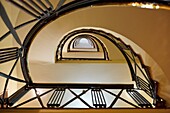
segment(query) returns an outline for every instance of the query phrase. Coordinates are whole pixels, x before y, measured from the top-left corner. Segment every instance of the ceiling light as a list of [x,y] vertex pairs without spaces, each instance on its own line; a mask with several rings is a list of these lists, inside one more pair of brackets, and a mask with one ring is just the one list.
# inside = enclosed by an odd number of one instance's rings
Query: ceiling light
[[158,4],[150,3],[143,3],[133,2],[135,3],[131,3],[131,6],[143,8],[152,9],[159,9],[160,8]]

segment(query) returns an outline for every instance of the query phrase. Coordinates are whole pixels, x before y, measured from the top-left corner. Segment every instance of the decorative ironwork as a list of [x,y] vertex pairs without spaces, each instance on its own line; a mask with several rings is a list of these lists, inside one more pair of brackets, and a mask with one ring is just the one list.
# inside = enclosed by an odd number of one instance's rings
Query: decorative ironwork
[[19,56],[19,49],[16,47],[12,47],[14,48],[10,48],[0,49],[0,65],[2,63],[9,62],[9,61],[17,59]]
[[65,89],[63,88],[57,88],[53,93],[50,98],[47,104],[48,108],[52,108],[59,107],[60,106],[65,93]]
[[25,86],[19,89],[19,90],[9,97],[8,98],[7,103],[10,107],[11,106],[14,104],[26,94],[30,89],[27,88],[27,86]]
[[102,89],[92,89],[91,92],[92,98],[93,106],[95,106],[95,108],[106,108],[106,101],[102,91],[100,90]]
[[[109,60],[109,57],[108,52],[104,44],[101,40],[94,36],[86,33],[87,34],[78,34],[81,32],[77,33],[73,32],[75,33],[70,33],[63,38],[63,40],[61,40],[57,48],[56,55],[56,61],[63,60]],[[89,37],[93,40],[94,40],[96,47],[97,45],[98,53],[99,51],[99,47],[103,48],[102,49],[101,51],[103,55],[104,56],[97,58],[99,57],[92,58],[91,59],[89,54],[89,57],[83,57],[77,58],[67,57],[63,56],[63,49],[66,43],[70,38],[71,40],[68,45],[67,48],[68,48],[68,52],[67,53],[71,52],[72,50],[69,49],[72,47],[70,47],[73,40],[74,40],[78,37],[80,36]],[[83,51],[72,51],[75,52],[85,52]],[[75,37],[74,36],[74,35],[79,35]],[[95,52],[93,51],[92,51],[90,52]],[[96,43],[98,42],[99,44]],[[71,34],[73,35],[70,35]]]
[[[56,100],[54,99],[60,100],[55,103],[51,105],[51,101],[48,102],[47,106],[50,107],[54,105],[58,108],[65,108],[69,104],[78,98],[82,102],[89,108],[94,108],[90,104],[85,101],[81,96],[85,94],[90,90],[93,94],[92,97],[93,101],[93,105],[97,108],[113,108],[114,105],[119,99],[123,101],[136,108],[142,107],[143,108],[148,107],[152,108],[153,106],[158,107],[165,107],[165,101],[157,95],[157,83],[151,79],[149,71],[149,67],[145,66],[142,61],[140,55],[136,54],[130,46],[125,44],[121,39],[115,37],[111,34],[100,30],[88,29],[82,29],[77,32],[73,32],[67,35],[73,35],[79,32],[80,33],[84,32],[85,33],[95,33],[105,37],[118,47],[117,48],[121,51],[125,58],[129,66],[130,72],[131,70],[132,80],[136,82],[137,88],[134,88],[133,84],[66,84],[68,83],[62,84],[46,84],[34,83],[31,78],[28,67],[27,58],[29,50],[33,40],[38,32],[40,30],[49,23],[54,20],[63,15],[80,8],[86,7],[92,5],[103,5],[113,3],[127,3],[136,2],[136,0],[125,0],[122,2],[115,0],[84,0],[78,1],[80,0],[75,0],[71,2],[64,2],[67,0],[60,0],[55,8],[52,3],[48,0],[43,1],[39,0],[36,3],[32,0],[25,1],[21,0],[17,1],[9,0],[9,2],[13,4],[33,17],[34,19],[21,24],[15,27],[13,27],[9,18],[2,3],[0,1],[0,15],[5,24],[9,30],[7,33],[0,37],[0,41],[3,41],[10,34],[12,34],[14,39],[18,43],[20,47],[18,48],[15,47],[11,48],[0,49],[0,64],[5,63],[14,60],[16,60],[9,74],[6,74],[0,71],[0,76],[6,79],[5,85],[3,93],[0,97],[1,108],[7,107],[8,108],[16,108],[21,106],[36,99],[38,100],[42,108],[47,107],[43,105],[41,97],[49,93],[55,89],[54,94],[52,95],[50,100]],[[10,96],[6,98],[5,95],[7,88],[9,80],[13,80],[17,82],[21,82],[25,84],[25,85]],[[38,21],[30,31],[25,38],[23,44],[17,34],[16,30],[21,28],[35,21]],[[20,59],[23,74],[25,81],[18,78],[12,77],[11,74],[16,66],[19,59]],[[24,95],[30,91],[30,90],[34,90],[37,97],[33,97],[17,105],[15,105]],[[72,93],[75,96],[65,103],[64,102],[61,106],[62,98],[64,99],[65,91],[66,89]],[[125,88],[127,92],[133,99],[137,103],[135,104],[121,97],[120,96]],[[107,106],[107,102],[104,97],[103,91],[115,97],[109,106]],[[142,90],[148,94],[154,100],[153,104],[151,103],[138,92],[138,90]],[[162,0],[158,1],[150,1],[146,1],[147,2],[152,2],[169,6],[170,2]],[[39,95],[36,88],[45,88],[49,89],[49,90]],[[71,89],[83,89],[82,93],[77,94]],[[122,90],[117,94],[112,92],[107,89],[115,89]],[[143,78],[140,78],[137,71],[141,72]],[[64,87],[64,92],[58,89],[63,89]],[[65,40],[66,39],[62,39],[61,42]],[[96,98],[98,101],[93,100]],[[143,2],[138,0],[137,2]],[[56,94],[61,96],[55,96]]]
[[150,102],[141,95],[138,91],[129,89],[128,91],[127,89],[128,94],[130,95],[137,104],[143,108],[152,108],[152,106]]

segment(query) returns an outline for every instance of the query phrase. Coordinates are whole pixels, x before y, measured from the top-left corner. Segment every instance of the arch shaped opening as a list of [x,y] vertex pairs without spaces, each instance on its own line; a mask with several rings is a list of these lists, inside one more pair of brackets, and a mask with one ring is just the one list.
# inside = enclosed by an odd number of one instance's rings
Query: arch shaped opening
[[[96,36],[91,35],[90,33],[79,33],[77,34],[73,33],[73,35],[65,36],[64,37],[64,38],[59,44],[56,51],[56,63],[57,61],[66,60],[109,60],[109,58],[107,48],[103,42]],[[85,43],[92,47],[93,45],[93,48],[85,47],[84,46]],[[78,43],[83,39],[83,41],[87,41],[80,44],[84,44],[81,46],[82,45],[77,45],[81,43]],[[84,39],[81,37],[86,37]],[[77,47],[80,46],[82,47]]]
[[83,49],[87,48],[86,49],[92,48],[90,49],[94,48],[93,42],[89,39],[85,38],[78,38],[80,39],[76,39],[73,43],[75,44],[73,44],[73,48]]
[[69,42],[67,51],[69,52],[72,51],[90,51],[93,52],[91,51],[98,52],[99,50],[99,48],[97,43],[93,36],[91,36],[87,34],[81,34],[77,36],[76,36]]

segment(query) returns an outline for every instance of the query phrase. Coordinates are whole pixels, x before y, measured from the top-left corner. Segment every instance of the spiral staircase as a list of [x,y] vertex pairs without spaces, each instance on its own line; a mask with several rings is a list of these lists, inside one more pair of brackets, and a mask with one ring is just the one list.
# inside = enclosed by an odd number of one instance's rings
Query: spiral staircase
[[[0,96],[1,112],[6,113],[13,111],[14,112],[33,112],[37,113],[42,112],[136,112],[136,110],[139,112],[168,112],[170,109],[156,109],[159,108],[166,108],[165,100],[161,98],[158,94],[158,83],[151,78],[150,67],[146,66],[143,62],[142,57],[134,51],[132,47],[124,42],[119,38],[110,33],[97,29],[83,29],[75,30],[65,35],[57,47],[56,54],[55,62],[74,61],[78,62],[81,61],[101,60],[110,61],[107,49],[103,44],[99,45],[103,49],[104,59],[74,58],[64,58],[63,53],[63,48],[68,40],[70,40],[73,36],[81,34],[87,34],[92,36],[92,40],[96,43],[100,43],[98,38],[93,35],[99,35],[105,38],[118,48],[124,57],[128,65],[130,72],[132,81],[134,81],[134,84],[95,84],[73,83],[35,83],[32,79],[29,73],[29,69],[27,59],[30,47],[33,41],[39,30],[41,30],[45,26],[52,21],[57,19],[62,16],[77,9],[93,5],[118,4],[129,4],[133,2],[143,2],[141,1],[135,1],[126,0],[122,1],[112,0],[104,1],[106,0],[75,0],[71,1],[67,0],[62,0],[58,1],[56,8],[49,0],[31,0],[27,1],[21,0],[16,1],[14,0],[9,0],[8,2],[14,5],[35,19],[30,20],[17,26],[13,27],[9,18],[2,3],[0,1],[0,8],[1,10],[0,15],[3,21],[6,25],[9,31],[0,37],[1,42],[11,34],[19,46],[15,47],[1,48],[0,51],[0,64],[2,65],[11,61],[15,61],[8,75],[3,72],[0,72],[0,76],[6,79],[4,90]],[[16,30],[17,30],[34,22],[36,22],[25,38],[23,44],[22,42],[17,34]],[[7,96],[7,88],[9,84],[9,81],[13,81],[25,84],[24,86],[16,91],[11,95]],[[80,109],[67,108],[67,105],[78,99],[87,107],[91,110],[83,109],[83,111]],[[32,108],[28,109],[23,109],[19,108],[25,104],[36,99],[40,103],[41,107],[37,109]],[[21,66],[24,79],[17,78],[12,76],[12,71],[16,68],[16,64],[20,61]],[[130,106],[137,109],[118,109],[114,109],[114,105],[118,100],[122,100]],[[17,103],[23,96],[27,94],[30,90],[34,90],[36,96],[29,99],[21,103]],[[162,0],[158,1],[145,1],[148,2],[169,6],[170,2]],[[69,92],[75,97],[70,97],[69,101],[61,103],[66,96],[65,92]],[[45,95],[49,95],[49,93],[52,93],[45,106],[41,97]],[[92,104],[89,104],[86,99],[82,98],[82,96],[87,94],[89,91]],[[111,95],[114,99],[111,103],[107,103],[107,99],[105,97],[106,93]],[[128,94],[130,98],[134,101],[133,103],[126,99],[121,96],[122,92]],[[37,88],[44,88],[49,90],[40,94],[38,93]],[[143,92],[150,97],[153,101],[151,102],[145,98],[141,92]],[[79,90],[82,92],[77,95],[75,89]],[[112,90],[117,90],[117,93],[112,92]],[[140,75],[139,76],[138,71],[140,71]]]

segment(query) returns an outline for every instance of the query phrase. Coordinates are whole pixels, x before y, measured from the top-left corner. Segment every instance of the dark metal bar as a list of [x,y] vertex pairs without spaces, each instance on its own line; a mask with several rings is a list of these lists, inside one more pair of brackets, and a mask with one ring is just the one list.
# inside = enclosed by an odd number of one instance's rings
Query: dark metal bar
[[54,8],[50,1],[49,0],[45,0],[45,1],[50,7],[52,10]]
[[[70,52],[85,52],[83,53],[92,52],[90,53],[95,52],[100,52],[98,51],[85,51],[85,47],[84,49],[83,47],[84,50],[79,50],[81,49],[77,50],[73,48],[73,49],[67,51]],[[91,49],[90,47],[89,49]],[[96,49],[95,47],[94,49]]]
[[61,93],[63,93],[59,103],[61,103],[64,97],[65,91],[65,90]]
[[122,93],[124,89],[121,89],[121,90],[113,101],[110,105],[109,108],[112,108],[119,98]]
[[[14,28],[16,30],[29,24],[35,21],[37,21],[37,19],[32,19],[34,20],[31,20],[27,22],[23,23],[19,25]],[[6,33],[1,37],[0,36],[0,41],[1,41],[7,37],[11,32],[9,31]]]
[[[136,61],[135,58],[134,52],[131,50],[130,46],[127,48],[130,48],[130,51],[132,55],[133,60]],[[137,74],[137,67],[135,63],[134,64],[134,73]]]
[[59,88],[55,90],[51,96],[47,104],[48,107],[59,107],[63,98],[65,91],[65,89],[63,88]]
[[94,106],[95,101],[93,91],[91,91],[92,102]]
[[37,0],[38,3],[44,8],[48,11],[49,11],[48,7],[40,0]]
[[96,104],[97,104],[97,101],[96,93],[93,89],[92,93],[93,91],[93,97],[95,101],[94,101],[93,105],[96,105],[95,106],[97,109],[97,105],[94,104]]
[[[27,103],[36,99],[37,99],[37,97],[33,97],[33,98],[27,100],[13,107],[14,108],[16,108]],[[40,97],[45,95],[54,90],[55,89],[51,89],[39,95]]]
[[28,0],[28,2],[29,2],[41,12],[45,15],[45,13],[43,9],[38,5],[37,6],[37,2],[36,4],[33,0]]
[[0,61],[0,65],[2,63],[8,62],[12,60],[14,60],[18,58],[18,56],[13,56],[15,57],[11,57],[7,59],[7,58],[4,59]]
[[0,52],[0,58],[3,58],[8,56],[12,57],[13,56],[17,56],[18,53],[15,51],[13,52],[9,52],[8,54],[8,51],[5,55],[4,53],[2,56]]
[[78,97],[76,97],[73,98],[60,107],[61,108],[63,108],[72,102],[76,99],[78,99],[76,98],[79,97],[83,95],[88,91],[90,90],[88,89],[84,91],[78,95],[77,96]]
[[[149,80],[150,80],[152,84],[151,85],[154,90],[155,85],[154,87],[154,82],[151,77],[151,72],[150,74],[151,70],[150,72],[150,67],[143,64],[142,68],[144,69],[147,76]],[[141,60],[143,59],[141,58],[140,56]]]
[[26,87],[28,86],[26,85],[24,86],[18,90],[8,98],[8,103],[6,103],[10,106],[12,106],[14,104],[26,94],[30,89]]
[[10,56],[13,55],[14,57],[14,53],[16,56],[18,53],[18,51],[15,51],[11,50],[13,51],[9,50],[11,51],[0,52],[0,57],[2,58],[6,56]]
[[100,105],[100,98],[98,92],[100,91],[94,91],[97,99],[97,104]]
[[152,83],[145,73],[144,73],[140,67],[136,62],[137,61],[133,60],[133,59],[125,50],[124,52],[136,65],[145,78],[151,85]]
[[[102,91],[101,89],[101,95],[103,99],[105,105],[106,104],[106,99],[105,101],[104,95]],[[107,106],[105,106],[105,107],[106,107]]]
[[59,42],[62,42],[58,44],[56,52],[56,60],[57,62],[59,58],[60,60],[59,56],[61,53],[61,48],[59,48],[63,45],[61,45],[62,43],[65,39],[66,38],[61,38],[63,39]]
[[55,91],[54,91],[49,100],[47,104],[48,107],[48,104],[53,102],[54,99],[57,92]]
[[3,101],[1,97],[0,99],[0,103],[1,107],[0,108],[3,108]]
[[10,48],[0,49],[0,63],[4,63],[18,58],[19,57],[18,48],[14,47],[15,48]]
[[58,95],[58,92],[56,91],[54,91],[51,97],[49,102],[47,103],[49,104],[53,104],[54,102],[54,98],[55,100],[56,95]]
[[0,71],[0,76],[6,78],[19,82],[27,83],[25,81],[11,76],[9,76],[1,72]]
[[60,0],[55,9],[56,10],[60,9],[62,5],[63,5],[66,0]]
[[102,91],[97,92],[99,93],[99,96],[101,100],[101,104],[104,105],[105,103],[104,102],[104,98],[102,96]]
[[68,89],[74,96],[81,100],[84,104],[90,108],[92,108],[90,105],[79,96],[71,90],[69,89]]
[[153,95],[152,91],[153,93],[153,89],[149,88],[151,87],[151,85],[147,83],[147,82],[140,78],[141,77],[136,76],[136,80],[137,88],[144,90],[149,96],[153,98],[154,93]]
[[56,102],[59,98],[60,94],[60,91],[56,91],[56,94],[53,99],[52,104],[56,104]]
[[62,91],[59,91],[58,99],[56,101],[57,104],[61,104],[59,103],[62,95]]
[[142,100],[141,95],[140,97],[137,93],[139,92],[131,92],[131,95],[133,98],[134,99],[138,102],[138,106],[139,105],[145,104],[145,102],[146,101]]
[[[5,93],[8,85],[9,79],[8,77],[6,80],[4,89],[3,94],[3,100],[5,97]],[[9,75],[7,76],[11,76],[12,73],[19,59],[19,57],[18,57],[15,62],[14,65],[13,65],[11,70],[10,71]]]
[[9,51],[14,50],[18,50],[18,47],[12,47],[10,48],[6,48],[0,49],[0,53],[2,51]]
[[2,19],[12,34],[16,41],[21,47],[22,45],[22,44],[14,28],[13,27],[13,26],[5,10],[5,9],[1,3],[0,1],[0,15],[2,18]]
[[60,83],[56,84],[40,83],[34,83],[28,87],[33,88],[57,88],[55,87],[64,88],[80,88],[78,89],[93,88],[108,89],[133,89],[134,84],[133,86],[133,84],[80,84],[76,83],[78,84],[74,83]]
[[23,0],[19,0],[21,3],[22,1],[22,5],[23,4],[34,12],[40,16],[41,16],[41,13],[39,12],[33,7]]
[[37,91],[35,87],[34,90],[37,98],[39,102],[43,109],[44,108],[45,108],[41,99],[40,96]]
[[128,93],[131,97],[137,104],[143,108],[143,107],[147,107],[148,109],[148,107],[152,108],[152,106],[149,101],[142,96],[138,91],[134,90],[127,90]]
[[[106,103],[103,93],[101,89],[92,89],[91,91],[92,95],[92,99],[93,105],[94,106],[97,108],[106,108]],[[93,101],[94,100],[96,101]]]
[[96,41],[94,40],[96,39],[91,38],[92,42],[93,40],[94,45],[96,45],[95,49],[96,47],[98,52],[99,52],[99,47]]
[[0,60],[7,57],[8,59],[8,57],[17,56],[18,55],[19,57],[19,54],[17,50],[15,51],[9,51],[1,52],[0,55]]
[[136,76],[138,81],[139,81],[140,84],[144,86],[148,86],[149,84],[141,78],[138,76]]
[[30,15],[38,19],[39,19],[41,18],[30,11],[28,10],[24,7],[12,0],[9,0],[9,2],[10,2],[16,6],[24,11]]
[[62,51],[64,46],[64,44],[61,44],[60,50],[61,48],[60,53],[60,59],[63,59]]
[[135,102],[139,105],[141,103],[139,98],[135,96],[137,95],[133,94],[131,91],[129,92],[128,93]]
[[3,60],[9,59],[14,57],[18,58],[19,57],[18,54],[13,54],[15,55],[6,55],[5,57],[1,57],[0,60],[1,61],[5,61]]
[[150,104],[150,102],[145,98],[144,98],[139,92],[135,94],[139,97],[140,97],[141,101],[146,104]]
[[51,104],[54,104],[55,102],[56,96],[58,96],[59,92],[55,90],[53,97],[51,101]]
[[[141,108],[132,103],[128,101],[121,97],[118,98],[125,102],[129,104],[130,105],[134,106],[136,108]],[[103,89],[104,91],[114,96],[118,96],[117,95],[105,89]]]
[[70,58],[62,57],[61,60],[63,59],[64,60],[107,60],[104,58],[72,58],[68,57]]
[[[28,84],[32,84],[32,80],[28,72],[29,72],[27,68],[22,67],[23,65],[27,65],[27,61],[25,60],[28,58],[24,57],[20,57],[20,61],[21,65],[24,78],[27,83]],[[25,48],[24,51],[25,53]]]

